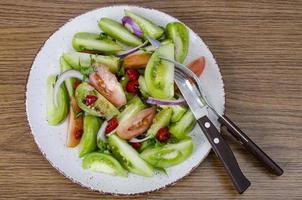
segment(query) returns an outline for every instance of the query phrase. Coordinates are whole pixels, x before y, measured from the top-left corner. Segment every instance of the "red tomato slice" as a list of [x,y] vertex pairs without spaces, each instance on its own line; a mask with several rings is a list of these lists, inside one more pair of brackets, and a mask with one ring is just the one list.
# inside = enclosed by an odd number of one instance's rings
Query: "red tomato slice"
[[205,57],[203,56],[199,58],[198,58],[189,64],[188,67],[189,68],[199,77],[203,73],[205,66]]
[[67,135],[67,146],[70,147],[76,147],[79,143],[81,139],[82,138],[78,136],[78,132],[79,133],[83,132],[83,115],[81,115],[77,116],[76,114],[80,112],[81,112],[81,110],[77,104],[76,101],[75,97],[73,96],[71,99],[71,104],[69,114],[70,112],[69,119]]
[[156,109],[153,107],[149,108],[148,108],[141,111],[122,124],[119,125],[117,129],[117,133],[119,137],[123,139],[127,139],[127,140],[137,136],[145,132],[150,126],[156,113]]
[[115,75],[109,71],[106,67],[100,66],[102,67],[98,67],[96,72],[90,74],[89,76],[89,80],[93,87],[109,101],[114,105],[117,107],[120,107],[126,104],[126,97],[123,90],[121,85],[118,81]]

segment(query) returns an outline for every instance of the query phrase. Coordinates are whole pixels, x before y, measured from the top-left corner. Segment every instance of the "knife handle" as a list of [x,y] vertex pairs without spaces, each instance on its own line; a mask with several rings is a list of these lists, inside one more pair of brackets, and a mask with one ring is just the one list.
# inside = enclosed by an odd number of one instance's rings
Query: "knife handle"
[[232,151],[221,135],[213,124],[208,118],[209,117],[205,116],[197,120],[198,123],[205,134],[213,149],[219,159],[222,163],[226,171],[230,177],[238,193],[242,194],[250,185],[250,181],[246,178],[242,172]]
[[223,115],[222,117],[219,117],[218,121],[222,124],[227,127],[227,129],[236,140],[242,145],[260,161],[264,164],[266,168],[267,168],[273,173],[276,175],[280,176],[284,173],[283,172],[282,168],[277,164],[263,151],[242,131],[241,131],[239,127],[234,124],[227,116]]

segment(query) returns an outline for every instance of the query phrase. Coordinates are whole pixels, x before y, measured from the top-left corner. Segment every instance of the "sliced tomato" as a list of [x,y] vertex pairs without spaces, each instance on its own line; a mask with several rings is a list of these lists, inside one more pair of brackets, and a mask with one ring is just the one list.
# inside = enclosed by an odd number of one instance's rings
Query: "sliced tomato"
[[137,136],[143,133],[149,128],[152,123],[154,117],[156,113],[156,109],[153,107],[142,110],[128,120],[118,126],[117,131],[118,136],[123,139],[127,139],[127,140]]
[[188,66],[188,68],[190,68],[198,77],[203,73],[205,66],[205,57],[203,56],[199,58],[198,58],[190,63]]
[[118,81],[115,75],[109,71],[106,67],[100,66],[102,67],[98,67],[96,72],[90,74],[89,76],[89,80],[92,86],[100,93],[109,101],[114,105],[117,107],[120,107],[126,104],[126,97],[121,85]]
[[149,53],[144,53],[140,54],[135,54],[127,56],[124,58],[124,62],[123,63],[125,68],[137,69],[141,68],[145,68],[151,56]]
[[67,144],[65,144],[69,147],[76,147],[79,143],[81,139],[80,135],[78,134],[83,132],[83,115],[80,113],[82,112],[78,105],[74,96],[72,96],[71,99],[71,104],[69,114],[70,112],[69,119],[67,135]]

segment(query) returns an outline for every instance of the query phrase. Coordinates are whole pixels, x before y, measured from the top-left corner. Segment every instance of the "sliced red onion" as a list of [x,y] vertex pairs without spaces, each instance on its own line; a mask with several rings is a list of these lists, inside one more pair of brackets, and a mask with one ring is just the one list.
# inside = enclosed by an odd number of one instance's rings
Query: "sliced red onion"
[[141,48],[147,45],[148,43],[147,39],[144,43],[138,46],[128,50],[122,51],[118,53],[117,54],[118,57],[124,57],[133,53],[137,51]]
[[146,102],[150,104],[161,105],[186,105],[186,101],[181,97],[179,99],[173,100],[169,100],[157,99],[152,97],[148,97],[146,101]]
[[149,35],[147,35],[147,38],[151,45],[156,49],[158,49],[161,45],[160,41],[157,40]]
[[59,75],[54,87],[54,93],[53,98],[55,99],[53,99],[55,106],[58,106],[57,99],[57,94],[61,84],[66,80],[70,78],[77,78],[81,80],[83,80],[83,75],[77,70],[67,70],[65,71]]
[[106,141],[105,131],[108,124],[108,123],[107,119],[106,121],[104,121],[99,130],[97,134],[97,141],[101,140]]
[[134,143],[141,142],[145,141],[151,138],[153,136],[149,135],[144,138],[140,139],[135,138],[135,137],[129,140],[130,143]]
[[122,18],[122,24],[131,32],[136,35],[140,37],[143,37],[143,33],[138,25],[133,21],[131,17],[126,16]]

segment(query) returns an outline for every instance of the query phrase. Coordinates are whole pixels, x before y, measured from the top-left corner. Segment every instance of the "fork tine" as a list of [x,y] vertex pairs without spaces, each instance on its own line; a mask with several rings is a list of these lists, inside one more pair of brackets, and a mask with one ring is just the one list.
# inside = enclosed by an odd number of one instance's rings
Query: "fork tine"
[[197,92],[202,96],[203,96],[201,92],[198,88],[198,83],[196,83],[196,81],[189,76],[187,75],[189,74],[183,73],[185,72],[178,68],[175,68],[175,75],[179,77],[177,78],[188,79],[193,80],[193,85],[196,89]]

